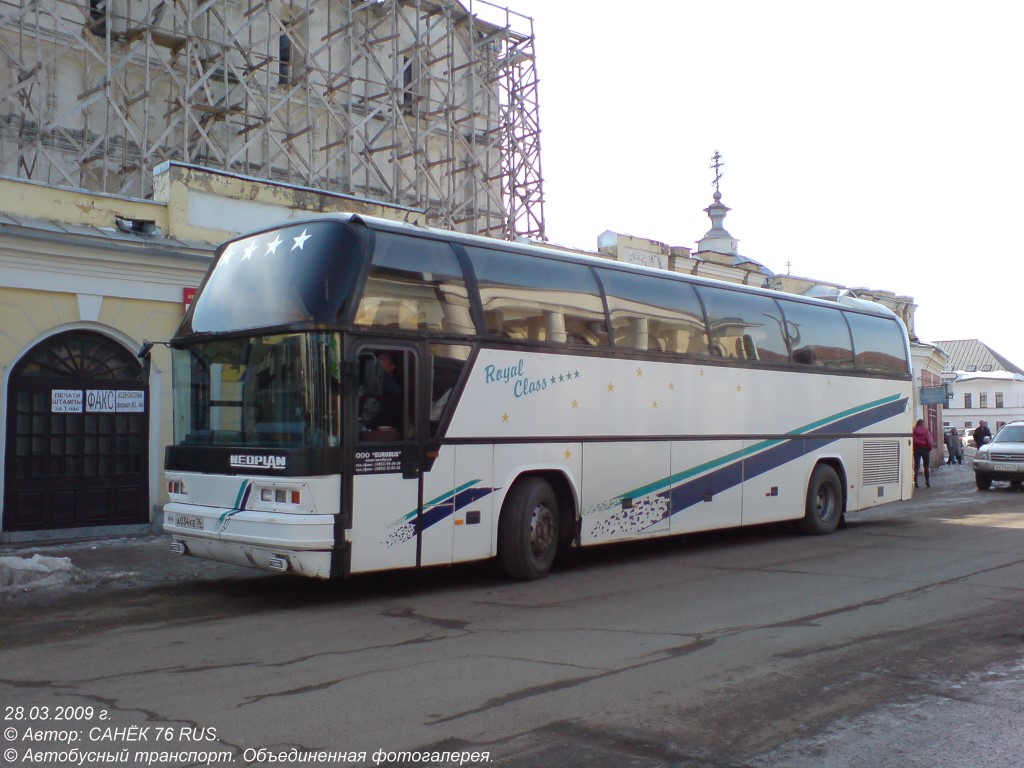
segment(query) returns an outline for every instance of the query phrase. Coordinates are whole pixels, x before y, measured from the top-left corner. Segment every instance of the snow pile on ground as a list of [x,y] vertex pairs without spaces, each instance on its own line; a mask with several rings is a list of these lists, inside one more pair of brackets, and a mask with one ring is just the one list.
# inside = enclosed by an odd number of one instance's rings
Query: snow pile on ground
[[0,558],[0,593],[58,586],[85,581],[86,576],[85,572],[74,566],[70,558],[64,557],[49,557],[36,554],[30,557],[5,556]]

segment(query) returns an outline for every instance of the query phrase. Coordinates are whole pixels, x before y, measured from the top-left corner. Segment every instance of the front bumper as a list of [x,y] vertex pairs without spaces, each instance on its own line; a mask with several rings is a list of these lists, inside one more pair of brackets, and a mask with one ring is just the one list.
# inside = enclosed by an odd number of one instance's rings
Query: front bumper
[[164,506],[163,528],[172,537],[172,547],[180,553],[238,565],[319,578],[330,578],[336,515],[286,514],[246,510],[230,510],[171,502]]
[[1001,459],[975,458],[973,465],[975,473],[989,477],[994,480],[1024,480],[1024,459]]

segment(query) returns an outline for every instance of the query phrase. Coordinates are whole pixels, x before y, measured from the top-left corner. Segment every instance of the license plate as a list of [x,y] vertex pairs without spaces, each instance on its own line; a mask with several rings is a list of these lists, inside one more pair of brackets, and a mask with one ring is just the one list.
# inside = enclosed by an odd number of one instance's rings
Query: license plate
[[178,514],[175,521],[177,526],[197,530],[204,530],[204,523],[203,518],[194,515]]
[[1017,472],[1017,465],[1013,464],[994,464],[993,469],[997,472]]

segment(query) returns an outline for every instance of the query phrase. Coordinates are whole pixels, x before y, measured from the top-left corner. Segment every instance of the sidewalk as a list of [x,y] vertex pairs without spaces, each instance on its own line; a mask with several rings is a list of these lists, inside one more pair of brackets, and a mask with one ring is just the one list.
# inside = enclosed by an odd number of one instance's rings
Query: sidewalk
[[63,594],[80,590],[157,587],[164,585],[182,585],[199,580],[243,577],[261,572],[242,567],[174,554],[170,550],[170,536],[162,534],[109,538],[63,543],[32,543],[0,545],[0,605],[31,594],[41,598],[43,593]]
[[973,468],[974,449],[968,449],[970,454],[965,456],[962,464],[948,464],[944,462],[930,469],[932,488],[930,489],[925,486],[923,472],[918,475],[919,488],[915,489],[915,495],[939,489],[954,490],[958,493],[972,493],[977,490]]

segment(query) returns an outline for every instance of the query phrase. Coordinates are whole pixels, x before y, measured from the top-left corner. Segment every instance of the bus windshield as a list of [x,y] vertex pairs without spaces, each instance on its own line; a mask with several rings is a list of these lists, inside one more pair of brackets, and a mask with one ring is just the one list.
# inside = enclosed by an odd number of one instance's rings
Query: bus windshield
[[303,333],[201,341],[173,348],[174,436],[177,446],[324,448],[341,445],[339,341],[336,333]]
[[202,333],[213,333],[299,324],[337,322],[346,312],[364,256],[358,236],[343,222],[322,221],[297,224],[235,240],[222,247],[206,281],[176,336],[181,337]]

